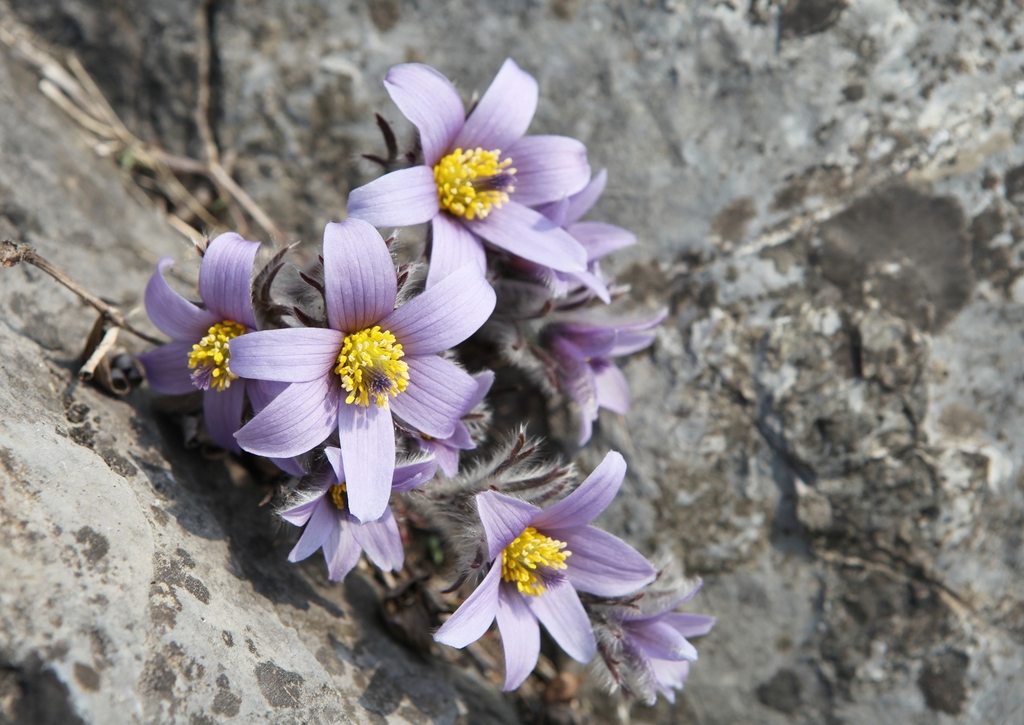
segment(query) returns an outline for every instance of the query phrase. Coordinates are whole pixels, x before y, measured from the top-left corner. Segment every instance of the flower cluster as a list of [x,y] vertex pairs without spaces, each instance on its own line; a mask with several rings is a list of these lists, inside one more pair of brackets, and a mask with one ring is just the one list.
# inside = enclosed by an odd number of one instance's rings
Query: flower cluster
[[[347,220],[325,226],[321,253],[302,271],[284,272],[292,286],[277,283],[291,246],[254,270],[260,244],[227,232],[200,249],[199,304],[178,295],[163,277],[172,260],[161,259],[144,295],[149,317],[172,342],[139,356],[152,388],[169,396],[202,391],[205,428],[212,442],[235,453],[267,457],[289,476],[278,479],[278,515],[303,531],[287,558],[295,563],[322,549],[331,580],[342,580],[365,554],[382,572],[403,572],[414,527],[440,538],[440,557],[467,596],[433,635],[437,641],[460,649],[482,637],[496,620],[505,654],[505,689],[518,688],[538,663],[541,624],[569,656],[586,664],[600,651],[612,684],[649,701],[653,686],[667,694],[681,684],[696,653],[684,637],[707,633],[714,620],[670,612],[693,594],[690,587],[665,587],[665,578],[633,547],[591,524],[613,501],[626,475],[626,460],[614,451],[578,486],[570,469],[551,462],[551,448],[520,433],[502,450],[498,425],[523,425],[524,389],[539,392],[551,411],[567,406],[579,421],[579,434],[552,433],[581,445],[591,440],[600,407],[624,416],[630,408],[630,388],[614,360],[652,345],[665,311],[616,311],[624,292],[605,276],[599,263],[606,254],[637,241],[629,232],[603,222],[581,221],[606,189],[607,171],[592,176],[585,146],[572,138],[525,135],[539,100],[536,81],[509,59],[469,115],[453,83],[427,65],[407,64],[390,69],[384,87],[418,132],[414,149],[400,158],[389,126],[382,121],[390,156],[374,157],[388,173],[350,193]],[[430,222],[422,252],[383,238],[375,227],[400,227]],[[491,457],[475,452],[486,441]],[[410,259],[396,268],[398,253]]]

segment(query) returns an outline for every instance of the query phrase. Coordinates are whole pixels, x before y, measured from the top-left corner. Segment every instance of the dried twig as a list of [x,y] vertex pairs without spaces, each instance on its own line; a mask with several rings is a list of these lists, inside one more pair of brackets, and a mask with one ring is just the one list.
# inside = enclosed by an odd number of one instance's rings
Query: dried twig
[[116,343],[120,328],[114,325],[105,332],[100,342],[84,364],[79,370],[78,375],[80,380],[87,381],[91,380],[96,370],[97,365],[101,362]]
[[[155,175],[156,191],[178,206],[186,208],[212,230],[224,226],[181,182],[174,173],[201,175],[210,180],[227,206],[237,231],[248,237],[249,228],[243,209],[275,240],[283,241],[286,236],[270,217],[232,178],[220,156],[209,121],[211,97],[210,86],[211,53],[208,14],[210,0],[204,0],[197,15],[198,41],[198,90],[196,121],[204,146],[206,162],[173,155],[143,142],[131,133],[114,111],[77,57],[69,53],[64,57],[67,68],[23,25],[14,19],[4,4],[0,3],[0,41],[41,74],[40,90],[75,121],[98,155],[117,158],[128,169],[144,169]],[[166,219],[175,229],[193,241],[203,237],[200,231],[169,213]],[[133,178],[138,185],[142,177],[133,173]]]
[[110,323],[119,327],[152,344],[163,345],[165,342],[138,330],[126,320],[117,308],[107,303],[87,290],[72,279],[65,273],[37,254],[31,246],[4,239],[0,246],[0,267],[9,268],[23,262],[34,266],[49,275],[103,315]]

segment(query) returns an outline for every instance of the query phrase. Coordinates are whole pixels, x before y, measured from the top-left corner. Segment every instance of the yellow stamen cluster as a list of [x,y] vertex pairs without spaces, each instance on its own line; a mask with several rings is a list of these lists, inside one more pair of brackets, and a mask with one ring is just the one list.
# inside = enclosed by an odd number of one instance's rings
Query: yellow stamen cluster
[[540,533],[534,527],[529,527],[502,551],[501,561],[502,571],[502,579],[507,582],[515,582],[520,593],[535,596],[545,593],[545,587],[537,573],[538,566],[554,569],[566,569],[565,559],[571,555],[571,551],[562,551],[568,544],[550,538]]
[[332,501],[339,510],[345,510],[347,505],[347,488],[345,483],[339,483],[341,484],[332,485],[329,491]]
[[209,368],[210,386],[221,392],[230,385],[231,381],[238,378],[228,368],[230,357],[229,343],[231,339],[245,334],[246,329],[243,325],[229,320],[225,320],[210,327],[206,336],[193,346],[188,358],[188,369]]
[[[471,220],[475,218],[482,219],[488,215],[492,207],[501,208],[502,204],[509,201],[508,193],[515,190],[509,183],[516,170],[510,167],[512,159],[499,161],[501,150],[486,151],[481,148],[467,151],[458,149],[441,159],[433,169],[441,208],[455,215]],[[500,174],[506,178],[502,188],[488,188],[488,179]]]
[[343,387],[349,394],[345,402],[349,404],[356,403],[368,408],[371,395],[376,398],[377,407],[387,406],[388,396],[395,396],[406,390],[409,381],[408,364],[399,359],[404,356],[402,346],[389,331],[382,331],[378,325],[346,336],[334,370],[341,378]]

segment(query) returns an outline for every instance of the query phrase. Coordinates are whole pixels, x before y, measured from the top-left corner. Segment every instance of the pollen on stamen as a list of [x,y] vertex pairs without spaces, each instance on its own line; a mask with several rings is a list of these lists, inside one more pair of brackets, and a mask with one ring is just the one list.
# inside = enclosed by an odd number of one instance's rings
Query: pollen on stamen
[[510,168],[512,161],[509,157],[502,161],[500,150],[487,151],[481,148],[465,151],[458,149],[441,159],[433,168],[440,207],[452,214],[469,220],[485,218],[493,208],[501,208],[502,204],[509,201],[509,194],[515,190],[514,183],[516,169]]
[[344,482],[343,483],[332,485],[329,490],[332,502],[338,510],[345,510],[347,506],[347,488]]
[[344,388],[349,394],[344,402],[369,407],[371,396],[379,407],[386,407],[389,397],[395,397],[406,389],[409,381],[408,364],[400,360],[404,353],[402,346],[389,331],[382,331],[378,325],[346,336],[334,372],[340,376]]
[[210,327],[207,335],[194,345],[188,357],[188,368],[194,371],[189,375],[193,383],[198,389],[206,390],[212,387],[219,392],[231,386],[231,382],[239,377],[231,372],[228,366],[230,358],[230,340],[246,333],[246,327],[229,319]]
[[543,580],[551,574],[545,570],[563,570],[567,568],[565,561],[571,552],[562,550],[568,545],[541,534],[534,527],[529,527],[502,551],[501,561],[502,571],[501,576],[504,581],[516,583],[519,592],[531,596],[538,596],[547,591]]

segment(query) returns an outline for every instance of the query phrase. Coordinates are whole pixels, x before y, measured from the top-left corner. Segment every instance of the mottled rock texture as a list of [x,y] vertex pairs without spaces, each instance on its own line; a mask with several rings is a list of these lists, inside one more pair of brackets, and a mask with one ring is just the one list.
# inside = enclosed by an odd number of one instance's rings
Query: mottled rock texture
[[[1010,723],[1024,721],[1024,448],[1018,440],[1024,427],[1024,259],[1024,10],[1019,1],[764,0],[712,3],[629,1],[218,0],[212,4],[215,130],[243,185],[291,234],[316,241],[326,220],[343,218],[345,194],[375,172],[356,155],[382,148],[371,114],[378,111],[410,133],[379,83],[390,64],[426,61],[456,80],[467,98],[484,89],[505,56],[512,56],[541,81],[541,102],[532,131],[577,136],[589,145],[593,168],[609,167],[609,190],[593,215],[632,228],[642,241],[615,259],[638,302],[670,304],[673,314],[652,351],[625,364],[636,399],[626,420],[603,416],[597,440],[581,454],[586,468],[611,445],[628,455],[630,477],[605,523],[648,552],[669,548],[707,581],[693,608],[720,616],[678,706],[633,709],[634,723]],[[328,587],[318,566],[289,569],[269,519],[221,462],[200,464],[174,446],[176,431],[160,428],[145,392],[120,402],[69,384],[76,348],[90,317],[72,298],[28,270],[3,276],[3,588],[4,678],[0,703],[55,709],[51,719],[202,722],[336,718],[448,722],[467,707],[491,707],[455,674],[420,663],[377,634],[361,633],[365,586]],[[6,64],[2,110],[1,222],[129,307],[155,255],[174,251],[174,239],[121,192],[112,166],[86,158],[70,125],[46,108],[27,73]],[[194,123],[197,2],[15,0],[16,14],[44,37],[78,52],[133,131],[176,152],[202,156]],[[375,663],[402,661],[406,668],[373,697]],[[590,691],[597,722],[614,721],[612,702]],[[67,419],[77,404],[90,408],[76,424]]]

